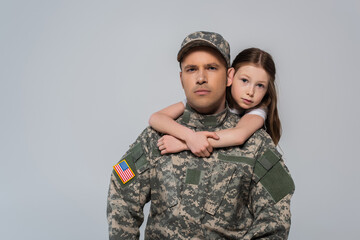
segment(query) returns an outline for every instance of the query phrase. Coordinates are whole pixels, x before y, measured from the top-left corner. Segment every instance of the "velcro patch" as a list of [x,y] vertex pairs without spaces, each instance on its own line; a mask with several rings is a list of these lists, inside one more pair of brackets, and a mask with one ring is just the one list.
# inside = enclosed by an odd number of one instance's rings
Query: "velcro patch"
[[144,172],[147,168],[148,170],[148,162],[145,156],[144,152],[140,143],[139,143],[135,145],[131,151],[130,156],[131,154],[131,157],[135,163],[135,165],[137,169],[139,172],[140,173]]
[[280,160],[280,157],[273,152],[273,151],[269,149],[265,151],[265,152],[256,163],[255,165],[254,172],[257,177],[257,181],[256,182],[260,181],[265,174]]
[[255,160],[255,159],[247,157],[238,156],[230,155],[226,155],[221,153],[220,152],[218,156],[219,160],[228,162],[239,163],[244,163],[249,165],[254,166]]
[[293,180],[289,174],[285,170],[279,161],[260,181],[260,182],[266,189],[270,194],[276,203],[277,202],[279,201],[288,194],[293,192],[295,188],[295,186]]
[[276,203],[288,194],[293,192],[295,188],[294,182],[288,172],[284,168],[280,162],[279,163],[280,157],[276,153],[269,149],[259,158],[255,165],[254,172],[256,176],[256,182],[260,182],[264,187],[270,194]]
[[184,181],[188,184],[191,184],[198,185],[200,181],[202,175],[202,171],[195,169],[187,169],[186,176],[186,181]]

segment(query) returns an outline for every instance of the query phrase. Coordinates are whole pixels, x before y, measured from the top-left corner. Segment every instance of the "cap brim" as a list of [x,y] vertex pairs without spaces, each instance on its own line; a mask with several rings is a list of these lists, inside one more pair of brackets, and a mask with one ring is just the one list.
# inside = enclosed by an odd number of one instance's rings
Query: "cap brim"
[[[194,40],[187,43],[187,44],[182,47],[178,53],[177,58],[178,61],[180,62],[184,55],[193,48],[203,46],[210,47],[218,51],[219,51],[213,44],[204,40]],[[219,53],[221,54],[220,51]]]

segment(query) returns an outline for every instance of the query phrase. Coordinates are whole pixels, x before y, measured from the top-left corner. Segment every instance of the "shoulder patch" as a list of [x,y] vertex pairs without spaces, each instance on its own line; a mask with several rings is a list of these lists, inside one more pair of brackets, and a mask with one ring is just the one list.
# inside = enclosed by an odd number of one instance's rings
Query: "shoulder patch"
[[132,147],[124,157],[117,164],[113,166],[114,171],[114,175],[116,176],[118,180],[122,182],[121,186],[125,186],[129,184],[134,180],[136,179],[138,174],[140,174],[146,170],[147,170],[149,165],[144,154],[144,152],[141,143],[138,143],[132,146]]
[[254,168],[255,178],[255,182],[260,182],[264,187],[270,194],[276,203],[288,194],[294,191],[295,187],[294,183],[291,177],[280,162],[281,156],[273,151],[268,149],[260,158],[256,163]]
[[117,164],[113,166],[114,169],[116,173],[123,183],[124,184],[129,181],[133,178],[135,177],[135,175],[133,171],[128,164],[126,160],[127,159],[123,159]]

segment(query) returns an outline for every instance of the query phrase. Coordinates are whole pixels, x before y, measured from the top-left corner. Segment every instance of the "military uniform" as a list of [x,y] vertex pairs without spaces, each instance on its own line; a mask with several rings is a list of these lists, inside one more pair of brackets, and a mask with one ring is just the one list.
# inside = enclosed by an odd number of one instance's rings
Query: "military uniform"
[[[145,232],[145,239],[287,239],[290,227],[290,199],[294,191],[294,183],[280,155],[277,151],[269,135],[262,128],[256,132],[241,146],[215,149],[209,158],[198,158],[189,151],[185,151],[175,154],[161,155],[156,145],[161,135],[148,126],[142,133],[121,160],[125,159],[135,176],[124,184],[114,169],[109,190],[107,211],[109,226],[110,239],[139,239],[139,228],[143,221],[143,206],[151,200],[150,213]],[[177,121],[181,124],[196,131],[215,131],[235,127],[239,117],[226,109],[217,115],[200,115],[187,106],[185,112]]]

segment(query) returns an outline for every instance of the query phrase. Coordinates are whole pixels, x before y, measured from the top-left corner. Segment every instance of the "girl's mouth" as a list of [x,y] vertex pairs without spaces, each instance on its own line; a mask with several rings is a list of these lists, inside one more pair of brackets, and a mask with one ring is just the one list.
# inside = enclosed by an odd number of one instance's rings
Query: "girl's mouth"
[[244,98],[241,100],[243,100],[245,104],[251,104],[252,102],[252,101]]

